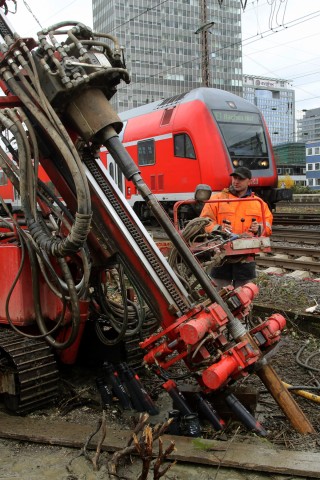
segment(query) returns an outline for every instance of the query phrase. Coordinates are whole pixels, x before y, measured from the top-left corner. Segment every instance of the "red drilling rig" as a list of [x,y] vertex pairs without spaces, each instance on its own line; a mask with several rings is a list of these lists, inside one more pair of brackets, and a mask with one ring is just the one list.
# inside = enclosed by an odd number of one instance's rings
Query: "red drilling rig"
[[[271,367],[264,359],[264,355],[279,339],[286,320],[279,315],[273,315],[249,332],[243,322],[258,288],[251,284],[235,290],[231,287],[220,294],[159,204],[117,136],[123,124],[109,102],[121,81],[130,82],[118,40],[110,35],[95,32],[80,22],[62,22],[40,31],[37,40],[20,37],[1,13],[0,85],[5,94],[0,100],[1,145],[0,150],[0,166],[21,197],[22,211],[14,212],[1,200],[4,215],[0,220],[1,291],[0,296],[0,392],[8,409],[21,414],[45,405],[55,396],[57,385],[57,363],[74,364],[81,346],[85,345],[87,358],[93,355],[95,347],[86,346],[88,325],[95,331],[96,341],[112,352],[119,345],[124,345],[124,361],[144,355],[144,364],[170,379],[170,366],[182,361],[205,393],[222,390],[241,377],[256,371],[295,427],[305,433],[313,430]],[[133,183],[174,246],[185,269],[190,283],[181,280],[157,247],[95,153],[105,146],[127,179]],[[37,177],[40,164],[52,182],[52,189]],[[115,282],[120,300],[115,301],[109,290]]]

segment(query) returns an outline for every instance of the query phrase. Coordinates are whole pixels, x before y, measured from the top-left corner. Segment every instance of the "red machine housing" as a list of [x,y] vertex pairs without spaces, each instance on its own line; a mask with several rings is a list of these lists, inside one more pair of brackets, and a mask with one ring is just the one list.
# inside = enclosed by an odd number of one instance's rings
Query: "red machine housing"
[[[8,306],[9,315],[13,324],[17,326],[27,326],[33,323],[35,319],[34,300],[32,296],[31,281],[31,274],[29,258],[26,255],[20,275],[13,289]],[[0,251],[0,262],[2,266],[0,270],[0,282],[1,286],[0,293],[0,323],[7,324],[6,305],[6,301],[8,294],[14,283],[21,263],[22,253],[20,246],[2,241]],[[41,307],[44,317],[53,320],[57,318],[62,310],[62,304],[58,297],[52,292],[44,281],[41,275],[39,285],[41,300]],[[69,318],[67,311],[64,322],[67,322]]]

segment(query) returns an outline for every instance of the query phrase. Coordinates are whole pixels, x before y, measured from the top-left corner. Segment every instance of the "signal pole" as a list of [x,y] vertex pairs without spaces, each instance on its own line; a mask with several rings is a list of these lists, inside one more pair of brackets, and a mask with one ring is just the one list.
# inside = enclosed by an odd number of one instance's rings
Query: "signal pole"
[[201,34],[201,66],[202,86],[209,87],[210,85],[209,57],[208,46],[208,30],[213,26],[215,22],[208,22],[207,15],[207,0],[200,0],[201,25],[195,32],[195,34]]
[[208,32],[205,27],[207,24],[207,0],[200,0],[201,4],[201,23],[203,27],[201,33],[201,60],[202,86],[209,87],[210,85],[209,63],[208,52]]

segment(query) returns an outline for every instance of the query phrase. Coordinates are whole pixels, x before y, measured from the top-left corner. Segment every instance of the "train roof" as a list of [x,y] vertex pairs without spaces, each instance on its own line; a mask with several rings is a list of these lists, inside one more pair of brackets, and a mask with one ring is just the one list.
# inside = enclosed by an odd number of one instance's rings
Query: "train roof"
[[237,110],[251,112],[259,112],[258,108],[254,105],[241,97],[227,91],[218,89],[201,87],[178,95],[163,99],[150,103],[141,106],[118,114],[123,121],[139,116],[147,114],[157,110],[161,110],[195,100],[200,100],[207,104],[209,108],[213,108],[217,110]]

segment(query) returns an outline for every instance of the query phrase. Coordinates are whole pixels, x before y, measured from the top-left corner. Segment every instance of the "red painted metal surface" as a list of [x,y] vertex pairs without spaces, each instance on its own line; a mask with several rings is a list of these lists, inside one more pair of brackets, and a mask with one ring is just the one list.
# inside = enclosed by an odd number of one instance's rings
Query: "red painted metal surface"
[[[29,258],[26,255],[23,265],[21,273],[11,295],[9,303],[9,313],[13,324],[17,326],[27,326],[33,324],[35,320],[34,301],[32,294],[31,281],[31,272]],[[8,323],[5,306],[9,292],[13,285],[21,263],[22,253],[21,249],[18,245],[2,244],[0,250],[0,283],[1,287],[0,292],[0,323]],[[41,305],[44,317],[53,320],[57,318],[62,309],[62,305],[60,301],[49,289],[40,276]]]

